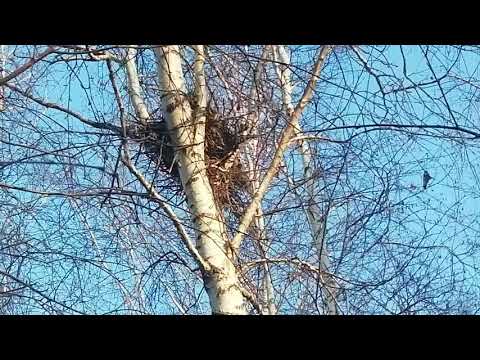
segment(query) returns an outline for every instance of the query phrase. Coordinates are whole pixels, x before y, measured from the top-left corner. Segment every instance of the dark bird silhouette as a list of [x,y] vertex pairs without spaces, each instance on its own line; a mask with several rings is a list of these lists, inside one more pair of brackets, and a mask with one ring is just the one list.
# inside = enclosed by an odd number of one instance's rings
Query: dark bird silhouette
[[423,189],[425,190],[427,188],[429,181],[433,179],[428,172],[428,171],[425,170],[423,176]]

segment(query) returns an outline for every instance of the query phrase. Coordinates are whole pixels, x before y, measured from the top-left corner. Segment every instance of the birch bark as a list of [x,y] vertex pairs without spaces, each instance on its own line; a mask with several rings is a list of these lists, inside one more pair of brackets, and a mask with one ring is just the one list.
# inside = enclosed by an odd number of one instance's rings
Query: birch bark
[[197,109],[194,114],[185,95],[186,90],[182,67],[182,60],[179,46],[172,45],[155,48],[155,52],[158,63],[158,73],[160,88],[161,102],[172,139],[175,145],[180,177],[187,199],[197,234],[196,245],[199,253],[209,265],[210,269],[203,271],[204,281],[213,314],[247,314],[244,299],[235,267],[231,260],[232,256],[221,215],[215,203],[211,186],[207,177],[204,154],[206,91],[205,78],[203,73],[204,55],[203,46],[196,46],[197,57],[195,62]]

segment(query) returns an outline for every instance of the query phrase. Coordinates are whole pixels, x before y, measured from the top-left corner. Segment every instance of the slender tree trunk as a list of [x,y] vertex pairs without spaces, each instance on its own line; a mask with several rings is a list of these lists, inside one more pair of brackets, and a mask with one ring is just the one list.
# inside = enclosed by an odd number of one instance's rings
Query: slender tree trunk
[[128,84],[128,92],[137,116],[140,121],[145,126],[150,119],[150,117],[147,108],[143,100],[141,93],[141,87],[136,66],[136,60],[137,50],[133,46],[128,48],[126,58],[125,65],[127,74]]
[[[250,102],[248,107],[247,126],[249,132],[253,135],[258,135],[259,121],[259,115],[257,105],[259,101],[257,87],[261,87],[262,83],[262,74],[268,55],[268,46],[265,46],[262,52],[261,58],[257,65],[254,75],[255,80],[252,84],[250,92]],[[260,185],[259,172],[257,168],[255,159],[260,155],[258,139],[253,137],[241,145],[243,162],[243,166],[249,178],[250,184],[249,190],[252,197],[256,193]],[[270,268],[270,265],[266,260],[263,264],[263,274],[261,292],[262,315],[275,315],[277,311],[274,300],[274,292]],[[270,244],[267,233],[263,212],[262,205],[259,205],[256,216],[254,220],[254,224],[258,246],[259,253],[265,260],[268,256],[268,251]]]
[[310,148],[306,142],[302,141],[301,153],[303,161],[304,173],[305,178],[308,179],[305,185],[308,196],[306,211],[307,217],[314,243],[316,246],[319,258],[320,270],[324,273],[323,277],[324,281],[324,289],[323,293],[326,313],[329,315],[337,315],[337,306],[336,297],[337,287],[333,278],[328,274],[330,270],[330,260],[328,255],[328,251],[326,247],[326,228],[328,215],[328,211],[322,210],[318,204],[318,183],[317,185],[318,176],[314,176],[313,163]]
[[185,85],[182,71],[180,50],[178,46],[162,46],[155,49],[158,65],[158,71],[162,104],[172,139],[176,148],[175,154],[178,164],[180,177],[188,202],[197,234],[197,248],[199,253],[209,265],[211,269],[204,269],[203,276],[213,314],[247,314],[242,292],[236,270],[231,259],[232,255],[220,213],[215,203],[211,186],[207,177],[204,154],[206,91],[205,80],[203,76],[203,46],[197,46],[197,60],[195,64],[195,69],[197,85],[197,111],[194,115],[185,94]]
[[[301,140],[301,148],[300,152],[303,160],[304,178],[307,179],[305,186],[308,196],[308,200],[306,206],[306,214],[313,240],[318,252],[320,272],[328,273],[330,268],[330,261],[326,247],[325,237],[326,233],[327,213],[318,206],[318,186],[317,181],[319,177],[315,176],[314,165],[311,154],[310,148],[306,141]],[[290,70],[287,68],[290,63],[290,58],[284,46],[276,46],[271,50],[275,60],[288,66],[277,66],[277,72],[281,85],[283,101],[285,107],[288,114],[293,113],[294,109],[292,102],[292,96],[293,88],[290,77]],[[337,314],[336,289],[335,282],[329,275],[323,275],[324,283],[323,294],[326,313],[333,315]],[[303,134],[299,123],[295,128],[295,136]]]

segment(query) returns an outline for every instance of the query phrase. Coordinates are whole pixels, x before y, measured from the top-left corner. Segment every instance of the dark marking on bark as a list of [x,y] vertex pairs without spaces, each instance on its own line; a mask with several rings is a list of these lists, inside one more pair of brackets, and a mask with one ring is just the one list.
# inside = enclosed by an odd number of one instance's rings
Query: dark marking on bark
[[175,103],[171,103],[166,106],[166,111],[169,113],[173,112],[176,107],[176,104]]

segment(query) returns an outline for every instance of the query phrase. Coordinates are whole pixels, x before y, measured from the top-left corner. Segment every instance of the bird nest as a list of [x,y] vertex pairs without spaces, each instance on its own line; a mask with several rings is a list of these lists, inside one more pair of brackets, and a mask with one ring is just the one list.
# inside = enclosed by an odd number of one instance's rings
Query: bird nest
[[[234,214],[241,214],[244,207],[244,200],[247,193],[248,177],[241,164],[239,153],[239,147],[242,141],[240,131],[216,114],[211,109],[207,112],[205,128],[205,158],[207,175],[218,207],[223,210],[228,209]],[[133,137],[141,146],[144,153],[153,164],[156,171],[162,174],[161,179],[167,178],[175,182],[170,187],[174,185],[180,191],[181,185],[177,162],[175,155],[175,148],[165,121],[150,121],[147,125],[140,125],[136,126]]]

